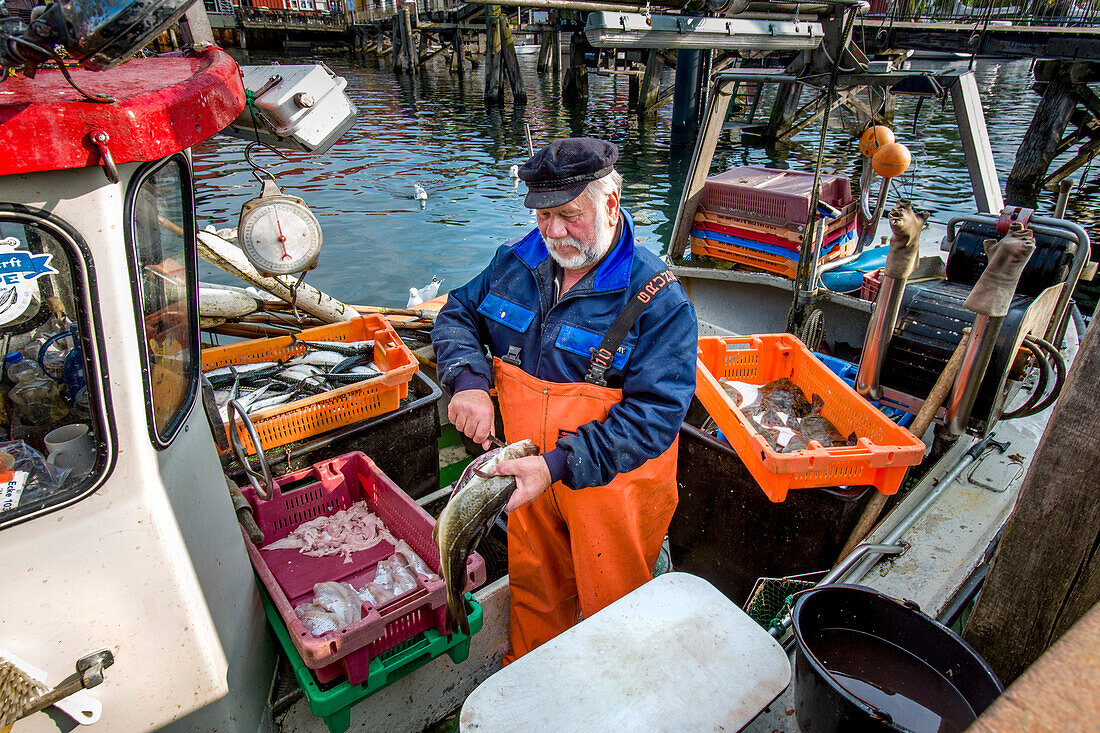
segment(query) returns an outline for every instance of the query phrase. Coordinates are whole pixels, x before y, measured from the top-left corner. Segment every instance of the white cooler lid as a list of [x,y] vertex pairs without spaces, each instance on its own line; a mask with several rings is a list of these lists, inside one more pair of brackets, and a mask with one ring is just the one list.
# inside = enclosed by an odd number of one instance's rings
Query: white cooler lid
[[739,608],[704,579],[678,572],[661,575],[488,678],[468,697],[461,711],[460,730],[473,733],[555,731],[672,731],[737,730],[746,725],[784,690],[792,677],[788,657],[777,642]]

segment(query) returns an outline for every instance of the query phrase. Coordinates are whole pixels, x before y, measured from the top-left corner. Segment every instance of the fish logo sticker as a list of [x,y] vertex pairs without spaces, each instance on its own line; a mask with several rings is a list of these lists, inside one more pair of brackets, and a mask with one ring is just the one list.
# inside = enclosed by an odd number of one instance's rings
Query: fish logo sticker
[[33,254],[24,249],[19,249],[21,242],[13,236],[0,240],[0,326],[19,319],[27,310],[36,297],[41,300],[40,291],[37,281],[40,277],[59,273],[49,265],[52,258],[51,254]]

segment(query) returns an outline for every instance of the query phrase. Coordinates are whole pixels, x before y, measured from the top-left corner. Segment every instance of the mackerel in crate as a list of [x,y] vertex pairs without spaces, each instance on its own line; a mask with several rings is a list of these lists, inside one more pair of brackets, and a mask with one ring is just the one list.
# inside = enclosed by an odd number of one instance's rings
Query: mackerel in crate
[[[260,499],[251,487],[241,488],[253,510],[259,527],[265,535],[264,545],[258,548],[246,539],[246,547],[252,564],[289,631],[294,646],[322,684],[346,676],[351,684],[361,684],[368,678],[371,659],[432,627],[445,635],[446,586],[439,578],[440,555],[430,537],[435,520],[390,480],[363,452],[352,452],[275,479],[269,500]],[[397,540],[404,540],[435,574],[434,579],[417,572],[416,587],[378,604],[361,603],[362,620],[315,637],[306,627],[294,609],[313,600],[315,584],[331,581],[350,584],[356,590],[375,582],[380,563],[394,555],[394,544],[385,539],[365,549],[317,557],[308,555],[296,548],[274,549],[302,523],[346,510],[361,499]],[[474,552],[467,562],[468,587],[472,589],[486,582],[485,561]]]

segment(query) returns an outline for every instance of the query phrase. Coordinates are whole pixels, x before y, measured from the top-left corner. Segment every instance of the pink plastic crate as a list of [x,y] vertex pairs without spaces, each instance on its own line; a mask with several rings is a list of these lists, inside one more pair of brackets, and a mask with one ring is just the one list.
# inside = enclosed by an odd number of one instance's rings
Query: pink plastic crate
[[[806,224],[814,176],[810,173],[772,169],[752,166],[740,166],[710,177],[706,180],[699,204],[712,211],[752,214],[756,218],[782,226]],[[821,201],[842,209],[853,202],[850,181],[845,176],[822,175],[819,180]]]
[[[286,624],[298,653],[323,684],[345,675],[352,685],[367,681],[370,659],[432,627],[444,634],[446,589],[444,582],[417,578],[418,587],[376,608],[364,604],[362,621],[316,638],[303,626],[293,608],[312,599],[314,584],[325,581],[348,582],[358,589],[374,578],[377,564],[393,554],[393,548],[386,540],[370,549],[353,553],[351,562],[343,563],[343,556],[311,557],[295,549],[263,550],[246,539],[245,544],[252,564]],[[269,501],[259,500],[250,486],[242,488],[268,545],[285,537],[302,522],[343,510],[362,498],[396,538],[406,540],[413,549],[438,574],[441,557],[430,536],[435,520],[390,480],[364,453],[355,451],[275,479],[276,486]],[[474,552],[467,562],[468,590],[486,582],[485,561]]]

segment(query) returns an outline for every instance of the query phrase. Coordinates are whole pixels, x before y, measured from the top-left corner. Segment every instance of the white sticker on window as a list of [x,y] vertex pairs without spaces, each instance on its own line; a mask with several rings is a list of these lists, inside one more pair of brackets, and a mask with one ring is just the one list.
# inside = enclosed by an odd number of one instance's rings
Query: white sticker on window
[[0,484],[0,513],[15,509],[18,505],[28,476],[27,472],[19,471],[15,471],[10,481]]
[[36,255],[20,248],[21,242],[13,236],[0,240],[0,325],[10,323],[23,315],[39,293],[37,278],[58,273],[50,266],[51,254]]

